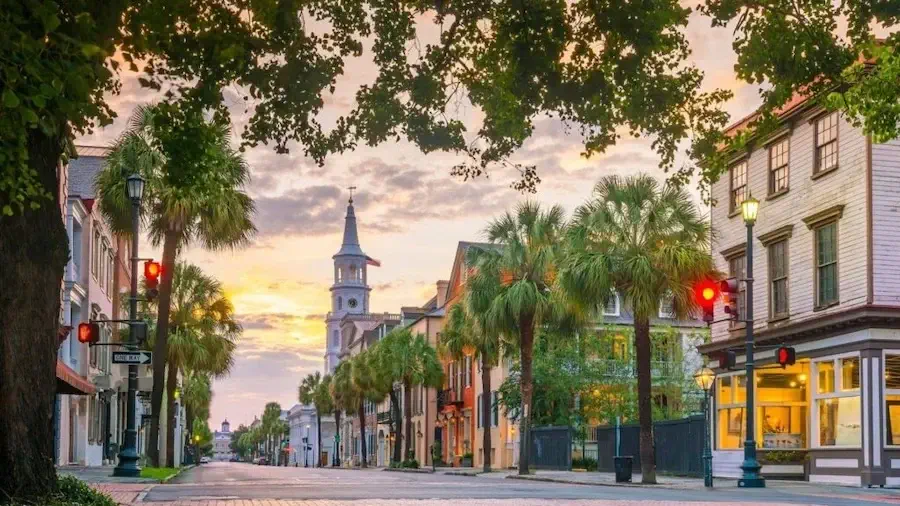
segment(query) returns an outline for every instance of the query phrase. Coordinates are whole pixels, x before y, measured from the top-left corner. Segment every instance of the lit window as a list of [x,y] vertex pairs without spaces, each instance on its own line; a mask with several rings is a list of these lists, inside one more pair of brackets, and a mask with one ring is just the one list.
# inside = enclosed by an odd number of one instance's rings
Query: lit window
[[757,425],[757,439],[763,449],[794,449],[807,447],[807,432],[808,410],[807,394],[809,379],[809,364],[804,362],[781,369],[764,369],[757,372],[756,381]]
[[900,354],[886,355],[884,363],[885,367],[885,372],[884,376],[885,384],[885,408],[886,430],[886,444],[893,446],[900,446]]
[[789,139],[785,138],[769,146],[769,161],[770,173],[769,190],[772,194],[787,190],[788,189],[789,169]]
[[[742,448],[745,439],[746,421],[744,417],[744,403],[736,392],[738,380],[746,377],[741,375],[719,377],[716,381],[718,385],[717,390],[717,403],[718,449],[729,450],[736,450]],[[746,382],[742,381],[745,388]]]
[[831,113],[817,120],[815,128],[816,143],[814,172],[818,173],[832,169],[837,167],[838,163],[838,120],[837,113]]
[[746,159],[730,167],[730,213],[734,213],[740,209],[740,205],[747,197],[747,181],[748,163]]
[[861,406],[859,392],[859,356],[851,356],[834,359],[829,359],[815,362],[817,386],[814,396],[816,419],[814,423],[817,434],[817,445],[825,447],[858,447],[861,443]]

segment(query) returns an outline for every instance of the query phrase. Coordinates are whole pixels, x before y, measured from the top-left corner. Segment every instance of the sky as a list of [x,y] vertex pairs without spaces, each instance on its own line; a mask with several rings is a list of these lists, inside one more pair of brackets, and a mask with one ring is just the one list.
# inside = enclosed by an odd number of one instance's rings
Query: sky
[[[210,426],[216,429],[226,417],[233,427],[250,423],[269,401],[278,401],[285,410],[297,403],[297,388],[304,375],[322,370],[325,338],[324,314],[331,308],[328,289],[332,280],[332,255],[339,250],[349,186],[357,186],[355,201],[361,246],[367,254],[382,261],[382,267],[369,267],[372,312],[399,312],[400,307],[422,304],[435,294],[435,281],[448,278],[458,241],[483,239],[481,232],[489,221],[527,197],[562,206],[569,212],[589,197],[593,184],[604,175],[644,172],[664,178],[648,139],[625,139],[603,154],[585,160],[581,155],[581,137],[568,133],[559,121],[545,118],[538,123],[534,135],[516,155],[516,161],[537,164],[542,181],[536,195],[523,195],[509,187],[517,173],[494,170],[489,177],[466,182],[450,176],[450,168],[460,159],[444,152],[424,155],[408,142],[394,142],[330,157],[322,168],[296,151],[282,156],[263,146],[247,151],[252,178],[247,190],[256,202],[258,234],[250,246],[237,251],[210,253],[198,248],[187,249],[181,258],[195,264],[222,281],[244,328],[231,376],[214,382]],[[687,31],[693,53],[690,60],[706,73],[704,89],[732,89],[735,98],[726,106],[734,121],[747,114],[758,104],[758,88],[737,81],[732,70],[736,59],[731,49],[731,31],[726,28],[710,28],[708,20],[693,13]],[[79,145],[109,146],[122,129],[135,106],[156,100],[154,93],[139,86],[135,74],[122,73],[123,92],[108,99],[119,117],[112,125],[76,140]],[[325,116],[344,114],[352,107],[353,85],[371,80],[375,69],[363,59],[347,69],[347,78],[336,95],[326,100]]]

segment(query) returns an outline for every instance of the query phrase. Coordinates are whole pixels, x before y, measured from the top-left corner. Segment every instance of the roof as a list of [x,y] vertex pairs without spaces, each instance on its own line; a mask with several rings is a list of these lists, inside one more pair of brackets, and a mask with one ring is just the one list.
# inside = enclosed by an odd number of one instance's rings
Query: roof
[[360,246],[358,236],[356,218],[352,198],[351,198],[347,207],[347,213],[345,219],[345,224],[342,245],[340,249],[334,256],[359,256],[366,257]]

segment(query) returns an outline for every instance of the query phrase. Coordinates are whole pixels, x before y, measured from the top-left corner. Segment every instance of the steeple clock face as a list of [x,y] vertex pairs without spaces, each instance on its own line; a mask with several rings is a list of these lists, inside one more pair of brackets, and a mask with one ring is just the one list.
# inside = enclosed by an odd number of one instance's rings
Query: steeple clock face
[[354,298],[350,298],[348,301],[348,306],[351,308],[356,308],[358,304],[357,300]]

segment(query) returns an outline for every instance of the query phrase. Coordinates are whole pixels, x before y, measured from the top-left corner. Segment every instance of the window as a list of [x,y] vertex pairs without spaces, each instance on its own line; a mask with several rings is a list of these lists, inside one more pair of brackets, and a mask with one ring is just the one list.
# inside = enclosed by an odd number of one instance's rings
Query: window
[[769,245],[768,250],[769,261],[770,291],[770,318],[776,318],[787,317],[789,312],[788,299],[788,249],[787,240],[782,240]]
[[[731,375],[717,378],[717,394],[716,398],[718,434],[718,449],[729,450],[736,450],[742,448],[745,437],[746,422],[744,418],[744,402],[738,394],[737,384],[739,379],[745,379],[743,375]],[[744,380],[744,399],[746,382]]]
[[858,447],[861,443],[861,418],[859,360],[859,356],[844,356],[815,362],[815,377],[817,382],[813,397],[815,405],[813,426],[817,435],[814,441],[817,447]]
[[340,345],[340,338],[338,329],[333,331],[332,340],[332,347],[339,347]]
[[482,428],[483,424],[482,410],[482,406],[483,394],[478,394],[476,401],[476,420],[477,428]]
[[93,241],[91,250],[92,262],[92,273],[95,279],[97,279],[98,273],[98,269],[100,250],[99,252],[100,242],[100,234],[99,230],[95,230],[93,236]]
[[603,308],[602,313],[605,316],[620,316],[620,303],[618,293],[614,291],[611,295],[607,300]]
[[338,296],[337,301],[337,310],[342,310],[342,308],[343,302],[342,297]]
[[838,303],[837,238],[837,222],[831,222],[815,229],[816,280],[816,307],[822,307]]
[[613,337],[612,346],[612,358],[619,360],[626,360],[627,356],[627,341],[624,335],[618,334]]
[[884,361],[885,370],[884,374],[885,386],[885,411],[886,445],[895,446],[900,446],[900,352],[895,351],[894,354],[886,354]]
[[[746,316],[746,284],[744,280],[746,277],[746,257],[745,254],[743,254],[729,258],[729,276],[738,280],[738,287],[737,308],[739,317],[742,319]],[[732,326],[738,325],[738,322],[731,322]]]
[[114,269],[115,265],[113,251],[111,248],[108,253],[107,261],[109,266],[109,274],[106,285],[106,293],[109,299],[111,297],[113,284],[113,280],[115,273]]
[[472,386],[472,360],[471,356],[465,356],[465,370],[464,374],[465,376],[465,385],[467,388]]
[[776,142],[769,147],[769,168],[770,172],[769,183],[769,193],[773,194],[788,190],[789,184],[789,138],[785,138]]
[[738,211],[742,202],[747,198],[747,181],[748,163],[746,159],[732,166],[730,170],[730,213],[734,213]]
[[499,421],[499,413],[498,392],[494,390],[491,394],[491,423],[492,427],[498,427]]
[[757,438],[762,448],[773,449],[795,449],[807,447],[807,434],[808,406],[807,397],[809,378],[809,363],[803,362],[781,369],[761,369],[756,374]]
[[816,139],[814,174],[837,168],[838,162],[838,120],[837,113],[831,113],[817,120],[815,124],[815,141]]
[[674,296],[670,293],[666,293],[660,300],[659,304],[658,317],[665,319],[670,319],[675,317],[674,302]]

